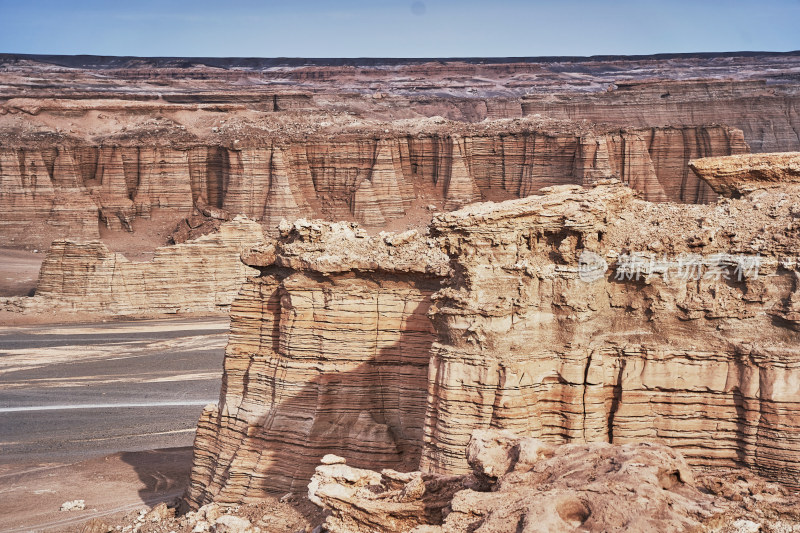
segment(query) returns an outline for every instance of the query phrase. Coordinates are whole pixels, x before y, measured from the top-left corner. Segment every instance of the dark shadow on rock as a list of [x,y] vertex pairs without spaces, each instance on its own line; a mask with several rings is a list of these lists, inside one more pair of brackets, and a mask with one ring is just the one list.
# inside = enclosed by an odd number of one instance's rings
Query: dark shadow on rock
[[[262,293],[263,308],[261,314],[259,354],[253,354],[237,378],[249,405],[257,400],[265,405],[258,421],[243,422],[233,418],[241,405],[228,405],[230,419],[222,414],[214,417],[215,433],[204,433],[202,418],[197,439],[208,439],[204,444],[214,449],[236,447],[233,458],[205,450],[195,461],[194,469],[202,462],[204,471],[210,470],[210,481],[205,479],[193,489],[193,507],[212,501],[240,500],[246,493],[248,499],[262,496],[278,496],[288,493],[304,493],[316,466],[324,455],[331,453],[344,457],[350,466],[375,469],[391,468],[403,471],[418,470],[422,447],[430,351],[435,335],[426,314],[432,302],[427,297],[406,312],[404,324],[412,323],[390,344],[376,345],[372,357],[344,371],[331,364],[303,383],[301,376],[308,368],[293,366],[295,359],[279,355],[284,349],[275,337],[285,326],[281,321],[292,320],[291,309],[287,316],[284,289],[275,287],[274,292]],[[434,289],[432,280],[427,280],[420,286],[415,281],[408,284],[431,294]],[[222,400],[231,385],[231,375],[223,377]],[[346,334],[366,334],[350,322]],[[272,339],[263,338],[265,331],[270,331]],[[373,337],[379,334],[381,325],[377,324]],[[243,456],[247,459],[231,469]]]

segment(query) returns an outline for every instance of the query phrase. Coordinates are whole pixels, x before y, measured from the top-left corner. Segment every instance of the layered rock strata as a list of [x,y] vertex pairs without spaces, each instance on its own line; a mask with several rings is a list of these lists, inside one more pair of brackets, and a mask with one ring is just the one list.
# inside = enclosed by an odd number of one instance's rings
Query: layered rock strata
[[180,215],[204,204],[258,220],[273,234],[280,220],[311,216],[342,220],[354,220],[375,228],[406,215],[413,204],[435,202],[448,211],[483,198],[502,199],[527,196],[546,186],[570,183],[583,185],[615,175],[653,201],[709,202],[716,194],[686,168],[688,158],[748,152],[741,131],[721,126],[605,131],[584,130],[568,124],[544,127],[532,120],[486,124],[487,134],[447,122],[432,133],[395,132],[379,134],[326,136],[288,143],[235,147],[201,145],[175,146],[59,146],[43,148],[0,148],[0,236],[23,244],[44,234],[79,240],[99,239],[98,221],[110,229],[131,229],[135,217],[149,217],[153,209],[171,209]]
[[708,206],[647,203],[621,184],[600,182],[594,187],[562,186],[545,189],[543,195],[497,203],[476,204],[434,217],[429,238],[414,233],[368,238],[352,227],[311,222],[285,229],[278,245],[246,256],[263,274],[247,283],[232,309],[232,332],[220,405],[207,409],[200,421],[189,500],[195,505],[214,499],[240,502],[267,492],[298,490],[307,479],[317,457],[336,452],[357,467],[371,465],[402,470],[417,462],[422,472],[459,475],[470,472],[464,452],[474,428],[506,429],[553,443],[659,441],[681,452],[692,466],[743,467],[795,487],[800,473],[800,419],[797,414],[800,385],[799,227],[800,187],[790,183]]
[[450,256],[455,274],[437,295],[431,312],[438,336],[431,353],[422,471],[454,473],[468,470],[463,453],[472,428],[498,427],[556,442],[659,440],[681,451],[691,464],[707,466],[747,466],[770,478],[796,484],[800,441],[795,437],[800,420],[793,414],[799,390],[797,331],[792,308],[799,242],[793,207],[800,199],[798,187],[755,193],[740,200],[726,200],[712,207],[647,203],[633,198],[629,190],[604,186],[588,191],[568,187],[554,188],[543,196],[491,205],[481,204],[435,218],[431,231]]
[[800,99],[795,84],[779,85],[762,80],[737,81],[733,80],[696,79],[683,81],[670,80],[618,81],[610,86],[608,91],[577,95],[573,93],[532,95],[523,97],[521,105],[523,114],[540,114],[558,119],[581,120],[638,128],[674,125],[722,123],[741,129],[747,142],[755,153],[800,150],[800,114],[798,110]]
[[774,187],[781,187],[788,183],[800,183],[800,152],[787,152],[789,153],[750,154],[733,157],[711,157],[689,161],[689,167],[716,192],[727,197],[737,196],[760,189]]
[[474,433],[466,454],[473,472],[460,477],[418,472],[400,473],[389,469],[378,472],[349,467],[342,458],[328,454],[317,468],[309,486],[309,499],[332,512],[323,527],[332,533],[431,533],[575,531],[591,532],[712,531],[792,531],[800,525],[797,497],[740,470],[723,476],[703,472],[696,476],[677,451],[656,443],[619,444],[597,443],[553,446],[533,438],[521,438],[507,431],[479,430]]
[[199,423],[190,499],[195,503],[211,501],[234,502],[251,500],[272,490],[304,491],[316,463],[310,458],[335,450],[356,465],[413,469],[419,464],[425,407],[428,352],[434,338],[427,312],[439,281],[447,272],[446,257],[416,232],[371,237],[351,224],[300,221],[284,228],[277,249],[272,245],[244,256],[245,262],[262,270],[262,276],[247,280],[231,309],[231,340],[226,351],[222,402],[205,410]]
[[41,267],[36,294],[33,298],[14,299],[5,302],[6,307],[29,312],[59,310],[72,310],[124,315],[200,312],[226,312],[245,278],[258,272],[240,262],[240,254],[244,250],[265,242],[261,225],[242,217],[220,224],[218,231],[177,245],[157,248],[153,260],[145,262],[132,262],[120,253],[111,252],[102,242],[54,241]]

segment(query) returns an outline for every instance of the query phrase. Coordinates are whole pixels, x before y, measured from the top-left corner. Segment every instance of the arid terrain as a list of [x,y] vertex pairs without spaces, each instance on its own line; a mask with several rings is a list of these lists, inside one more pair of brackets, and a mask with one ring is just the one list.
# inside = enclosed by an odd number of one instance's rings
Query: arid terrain
[[0,531],[164,532],[376,532],[627,531],[800,532],[800,338],[800,52],[598,57],[314,60],[0,55],[0,493]]

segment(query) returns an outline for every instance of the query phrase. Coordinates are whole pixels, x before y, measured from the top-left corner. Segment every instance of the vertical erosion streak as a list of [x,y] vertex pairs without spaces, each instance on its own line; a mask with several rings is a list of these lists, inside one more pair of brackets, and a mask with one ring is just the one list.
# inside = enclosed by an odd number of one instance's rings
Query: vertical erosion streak
[[614,392],[608,416],[608,442],[613,444],[614,440],[614,427],[615,417],[620,405],[623,391],[622,386],[623,375],[625,370],[626,362],[624,358],[620,362],[620,366],[619,373],[617,377],[617,382],[614,387]]
[[584,372],[583,390],[582,397],[582,408],[583,412],[582,429],[583,439],[586,443],[586,435],[587,413],[586,397],[587,395],[589,383],[588,382],[589,373],[592,362],[592,352],[590,352],[587,360]]

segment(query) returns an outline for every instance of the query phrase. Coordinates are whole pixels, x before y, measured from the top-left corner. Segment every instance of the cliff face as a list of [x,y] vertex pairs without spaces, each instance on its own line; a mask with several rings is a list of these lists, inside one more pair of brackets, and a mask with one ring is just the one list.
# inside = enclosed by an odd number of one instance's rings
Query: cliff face
[[297,142],[231,149],[219,146],[166,147],[88,146],[0,150],[0,236],[24,244],[45,235],[80,240],[98,240],[98,220],[110,229],[131,229],[135,217],[149,217],[153,209],[167,209],[186,214],[195,206],[205,204],[261,221],[272,234],[281,219],[313,216],[339,220],[355,220],[375,228],[406,215],[413,205],[434,203],[445,209],[454,209],[481,198],[507,198],[527,196],[546,186],[569,183],[586,184],[616,175],[652,201],[709,202],[716,195],[685,166],[690,158],[748,152],[748,148],[739,130],[720,126],[600,131],[564,131],[540,130],[526,122],[506,124],[503,132],[480,133],[472,130],[437,133],[321,137]]
[[800,98],[794,86],[782,86],[768,85],[763,79],[743,82],[717,80],[673,81],[664,80],[655,82],[640,82],[620,83],[612,90],[591,94],[536,95],[524,97],[521,105],[523,114],[540,114],[554,118],[573,120],[582,120],[631,127],[660,127],[685,124],[725,124],[742,130],[746,141],[754,152],[769,152],[792,151],[800,149]]
[[178,245],[158,248],[153,259],[147,262],[131,262],[121,254],[112,252],[101,242],[80,243],[71,241],[55,241],[42,265],[35,297],[13,300],[12,306],[16,303],[29,311],[63,309],[126,315],[186,312],[214,312],[225,311],[231,303],[245,277],[258,272],[240,262],[241,250],[264,243],[263,231],[258,223],[242,218],[221,224],[218,232]]
[[795,484],[798,452],[795,435],[798,419],[792,413],[800,381],[797,371],[796,328],[791,310],[796,281],[794,257],[799,246],[791,206],[800,199],[796,187],[705,207],[647,203],[632,199],[629,191],[599,187],[589,192],[560,187],[541,197],[490,205],[480,205],[437,217],[431,228],[450,256],[455,274],[441,291],[431,312],[438,336],[432,350],[422,470],[447,473],[467,471],[463,453],[472,427],[499,427],[557,442],[607,440],[619,443],[658,439],[680,450],[693,465],[745,465],[772,478]]
[[[607,441],[617,444],[655,439],[682,452],[691,465],[744,467],[796,487],[800,449],[797,397],[800,393],[797,258],[800,246],[795,210],[800,203],[800,189],[793,183],[708,206],[653,203],[637,199],[628,187],[601,183],[595,187],[561,186],[543,190],[544,195],[492,204],[478,204],[434,217],[430,236],[385,234],[368,240],[352,230],[311,224],[285,231],[278,245],[247,258],[263,275],[249,282],[234,305],[221,404],[207,409],[200,421],[189,500],[194,506],[213,499],[240,501],[268,493],[302,489],[318,459],[328,452],[346,457],[354,466],[405,468],[418,460],[422,472],[464,474],[469,471],[464,451],[475,428],[506,429],[552,443]],[[449,257],[449,274],[442,253]]]
[[347,224],[301,223],[286,229],[277,251],[271,246],[245,257],[247,262],[265,270],[264,276],[248,279],[231,309],[231,340],[226,351],[222,404],[205,410],[199,423],[191,497],[194,502],[220,501],[239,502],[276,489],[302,491],[313,473],[314,461],[297,458],[321,455],[333,449],[357,464],[410,469],[419,464],[425,407],[428,354],[434,336],[427,314],[431,296],[447,269],[446,258],[414,231],[384,240],[383,236],[371,237]]

